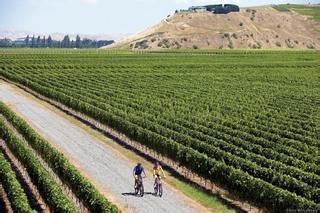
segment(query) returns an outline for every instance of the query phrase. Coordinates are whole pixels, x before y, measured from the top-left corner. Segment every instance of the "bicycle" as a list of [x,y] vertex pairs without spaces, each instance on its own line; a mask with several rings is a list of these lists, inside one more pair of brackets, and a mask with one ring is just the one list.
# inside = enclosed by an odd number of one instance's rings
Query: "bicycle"
[[144,188],[142,178],[143,177],[139,176],[136,178],[134,190],[135,190],[135,195],[140,195],[142,198],[144,195]]
[[163,193],[163,189],[161,179],[159,175],[156,175],[155,184],[154,190],[154,194],[155,196],[159,195],[159,197],[162,197]]

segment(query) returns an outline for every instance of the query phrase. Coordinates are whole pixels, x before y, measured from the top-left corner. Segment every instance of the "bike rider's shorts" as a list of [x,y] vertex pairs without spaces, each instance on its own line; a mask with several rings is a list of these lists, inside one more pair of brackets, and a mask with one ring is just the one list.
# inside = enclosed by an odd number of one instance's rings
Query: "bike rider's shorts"
[[138,178],[142,179],[142,178],[141,174],[135,174],[135,179],[140,179]]

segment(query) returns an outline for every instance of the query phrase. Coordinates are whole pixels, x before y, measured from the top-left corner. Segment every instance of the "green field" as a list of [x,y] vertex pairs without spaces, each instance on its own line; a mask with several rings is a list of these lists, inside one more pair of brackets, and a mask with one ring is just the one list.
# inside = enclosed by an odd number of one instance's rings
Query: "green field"
[[320,209],[320,75],[320,51],[283,50],[273,51],[234,50],[226,51],[215,50],[171,51],[150,51],[143,52],[91,50],[53,50],[1,49],[0,54],[0,75],[25,85],[42,94],[88,115],[165,155],[198,174],[209,179],[239,196],[260,206],[279,211],[286,209]]
[[319,20],[320,22],[320,6],[309,6],[305,5],[287,4],[283,4],[279,5],[272,6],[279,11],[284,12],[288,12],[291,10],[296,12],[302,15],[310,16],[314,18],[315,20]]

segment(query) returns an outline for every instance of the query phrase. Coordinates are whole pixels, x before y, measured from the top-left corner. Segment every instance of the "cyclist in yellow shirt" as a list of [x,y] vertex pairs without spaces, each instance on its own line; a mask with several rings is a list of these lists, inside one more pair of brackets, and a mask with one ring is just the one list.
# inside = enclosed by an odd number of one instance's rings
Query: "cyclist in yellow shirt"
[[162,168],[162,167],[158,161],[157,161],[154,166],[153,169],[154,178],[155,178],[154,186],[156,186],[158,180],[161,185],[161,172],[164,178],[166,177]]

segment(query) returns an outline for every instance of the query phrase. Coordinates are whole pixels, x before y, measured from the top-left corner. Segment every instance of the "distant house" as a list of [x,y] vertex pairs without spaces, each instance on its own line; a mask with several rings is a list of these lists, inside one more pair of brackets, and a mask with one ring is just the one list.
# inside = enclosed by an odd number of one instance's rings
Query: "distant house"
[[216,7],[212,12],[215,14],[227,14],[231,12],[228,8],[224,7]]
[[240,10],[239,6],[231,4],[224,4],[224,9],[225,7],[228,11],[233,12],[239,12]]
[[206,12],[207,10],[208,9],[204,6],[191,6],[193,7],[189,7],[189,11],[198,12]]
[[224,7],[223,6],[222,4],[217,4],[215,5],[207,5],[205,6],[207,10],[207,11],[214,12],[216,8],[220,7]]
[[239,12],[240,10],[239,6],[231,4],[218,4],[214,5],[198,6],[193,6],[189,8],[189,11],[198,12],[203,12],[208,11],[212,12],[216,14],[226,14],[232,12]]

